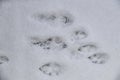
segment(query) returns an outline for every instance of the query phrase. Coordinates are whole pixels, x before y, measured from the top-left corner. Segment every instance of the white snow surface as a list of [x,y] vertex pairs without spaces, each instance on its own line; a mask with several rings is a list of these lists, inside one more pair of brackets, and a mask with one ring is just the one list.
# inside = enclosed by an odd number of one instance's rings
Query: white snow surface
[[[118,0],[13,0],[5,1],[3,0],[0,5],[0,52],[4,54],[9,57],[10,61],[9,62],[2,65],[0,65],[0,80],[120,80],[119,76],[120,74],[120,61],[119,63],[120,57],[120,1]],[[109,54],[110,58],[107,63],[102,65],[98,64],[93,64],[89,61],[81,56],[79,60],[78,58],[73,58],[69,57],[69,50],[71,50],[72,49],[65,50],[51,51],[48,53],[37,48],[32,47],[29,45],[29,41],[30,37],[35,36],[40,36],[44,37],[51,36],[57,36],[57,35],[61,36],[65,39],[67,40],[70,33],[73,30],[80,27],[80,26],[84,27],[88,32],[89,36],[89,38],[82,42],[93,42],[97,43],[100,47],[100,50],[105,52]],[[63,11],[67,11],[74,15],[74,22],[71,26],[63,27],[55,25],[42,24],[38,22],[31,19],[30,16],[35,13],[40,12],[49,12],[51,11],[56,12]],[[54,61],[60,63],[64,66],[64,70],[62,74],[58,76],[48,76],[41,73],[38,68],[44,63],[48,62],[50,61]],[[74,45],[71,46],[74,47]]]

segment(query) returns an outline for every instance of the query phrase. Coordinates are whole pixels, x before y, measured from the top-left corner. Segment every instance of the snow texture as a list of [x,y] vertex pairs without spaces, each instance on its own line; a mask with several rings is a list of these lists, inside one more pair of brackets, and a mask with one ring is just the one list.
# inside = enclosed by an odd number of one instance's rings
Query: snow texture
[[0,80],[120,80],[120,40],[120,0],[0,0]]

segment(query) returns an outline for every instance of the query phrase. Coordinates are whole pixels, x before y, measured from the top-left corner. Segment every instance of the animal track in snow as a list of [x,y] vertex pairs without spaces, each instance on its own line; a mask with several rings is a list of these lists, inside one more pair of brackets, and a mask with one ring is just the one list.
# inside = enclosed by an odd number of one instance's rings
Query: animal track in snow
[[96,64],[104,64],[109,60],[110,56],[106,53],[100,52],[96,52],[98,53],[95,53],[87,58],[93,63]]
[[35,21],[36,21],[40,23],[43,23],[52,24],[52,26],[59,26],[57,25],[62,26],[69,26],[73,24],[74,23],[74,19],[72,14],[70,12],[66,11],[58,11],[54,12],[53,11],[49,12],[39,12],[35,13],[30,17]]
[[62,73],[62,69],[63,69],[61,65],[59,63],[53,62],[49,62],[47,63],[46,63],[39,67],[39,69],[43,74],[51,76],[58,76]]
[[52,36],[54,37],[49,37],[45,39],[34,38],[30,38],[32,39],[31,42],[34,46],[37,46],[45,50],[56,50],[57,48],[57,50],[60,49],[60,50],[63,49],[67,48],[67,42],[66,44],[62,38],[57,36]]

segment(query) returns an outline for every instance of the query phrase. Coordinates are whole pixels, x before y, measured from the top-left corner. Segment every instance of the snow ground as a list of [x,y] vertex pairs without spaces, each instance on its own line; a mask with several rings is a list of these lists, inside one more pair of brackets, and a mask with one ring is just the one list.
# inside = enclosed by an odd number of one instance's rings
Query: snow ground
[[[0,65],[0,80],[120,80],[119,76],[120,62],[119,63],[120,57],[120,33],[119,29],[120,23],[120,1],[116,0],[50,0],[23,0],[19,1],[15,0],[10,1],[4,0],[1,2],[0,9],[0,47],[1,53],[7,55],[10,59],[11,60],[7,63],[2,65]],[[82,42],[93,42],[97,43],[100,47],[100,50],[105,52],[109,54],[110,58],[106,64],[100,65],[93,64],[81,56],[80,59],[76,58],[73,58],[69,57],[69,50],[66,50],[52,51],[48,53],[43,51],[38,48],[31,47],[29,44],[29,38],[33,36],[44,36],[42,37],[51,36],[57,36],[57,35],[61,36],[66,39],[70,39],[68,37],[71,31],[75,29],[80,27],[80,26],[84,27],[88,32],[89,33],[89,37],[84,41]],[[67,11],[74,15],[74,24],[66,27],[62,27],[55,25],[56,26],[45,24],[40,24],[39,22],[35,21],[30,18],[31,15],[37,12],[45,12],[45,11],[49,12],[50,11]],[[38,70],[39,66],[50,61],[55,61],[62,64],[64,66],[64,70],[62,74],[59,76],[48,76],[43,74]]]

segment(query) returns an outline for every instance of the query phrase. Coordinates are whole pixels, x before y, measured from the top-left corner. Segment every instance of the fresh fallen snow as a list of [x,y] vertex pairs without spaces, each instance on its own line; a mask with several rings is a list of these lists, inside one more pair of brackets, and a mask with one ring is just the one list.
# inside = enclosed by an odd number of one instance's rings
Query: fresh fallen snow
[[[9,62],[2,65],[0,65],[0,74],[1,80],[115,80],[119,80],[119,77],[117,76],[119,72],[120,62],[119,63],[120,57],[120,33],[119,29],[120,23],[119,24],[120,18],[120,5],[118,1],[119,0],[50,0],[20,0],[22,1],[12,0],[14,1],[9,1],[2,4],[1,3],[0,14],[0,47],[1,53],[4,54],[10,58]],[[69,55],[69,50],[70,50],[76,46],[71,43],[71,45],[72,45],[70,49],[66,50],[51,51],[48,53],[38,48],[31,47],[29,44],[30,37],[37,36],[47,37],[50,36],[58,36],[56,35],[62,36],[65,40],[69,40],[69,35],[73,30],[78,29],[81,27],[83,27],[88,31],[89,37],[82,42],[93,42],[97,43],[100,47],[100,50],[109,54],[110,58],[107,63],[102,65],[100,64],[93,64],[82,56],[78,58],[74,58]],[[42,24],[37,21],[31,19],[31,15],[38,12],[38,13],[43,12],[49,12],[51,11],[59,11],[67,11],[71,13],[71,14],[75,16],[73,17],[74,21],[73,25],[67,26],[57,26],[57,24],[53,25],[54,24],[47,25],[49,24]],[[38,68],[43,64],[50,61],[54,61],[62,64],[64,68],[64,69],[63,73],[59,76],[48,76],[41,73]]]

